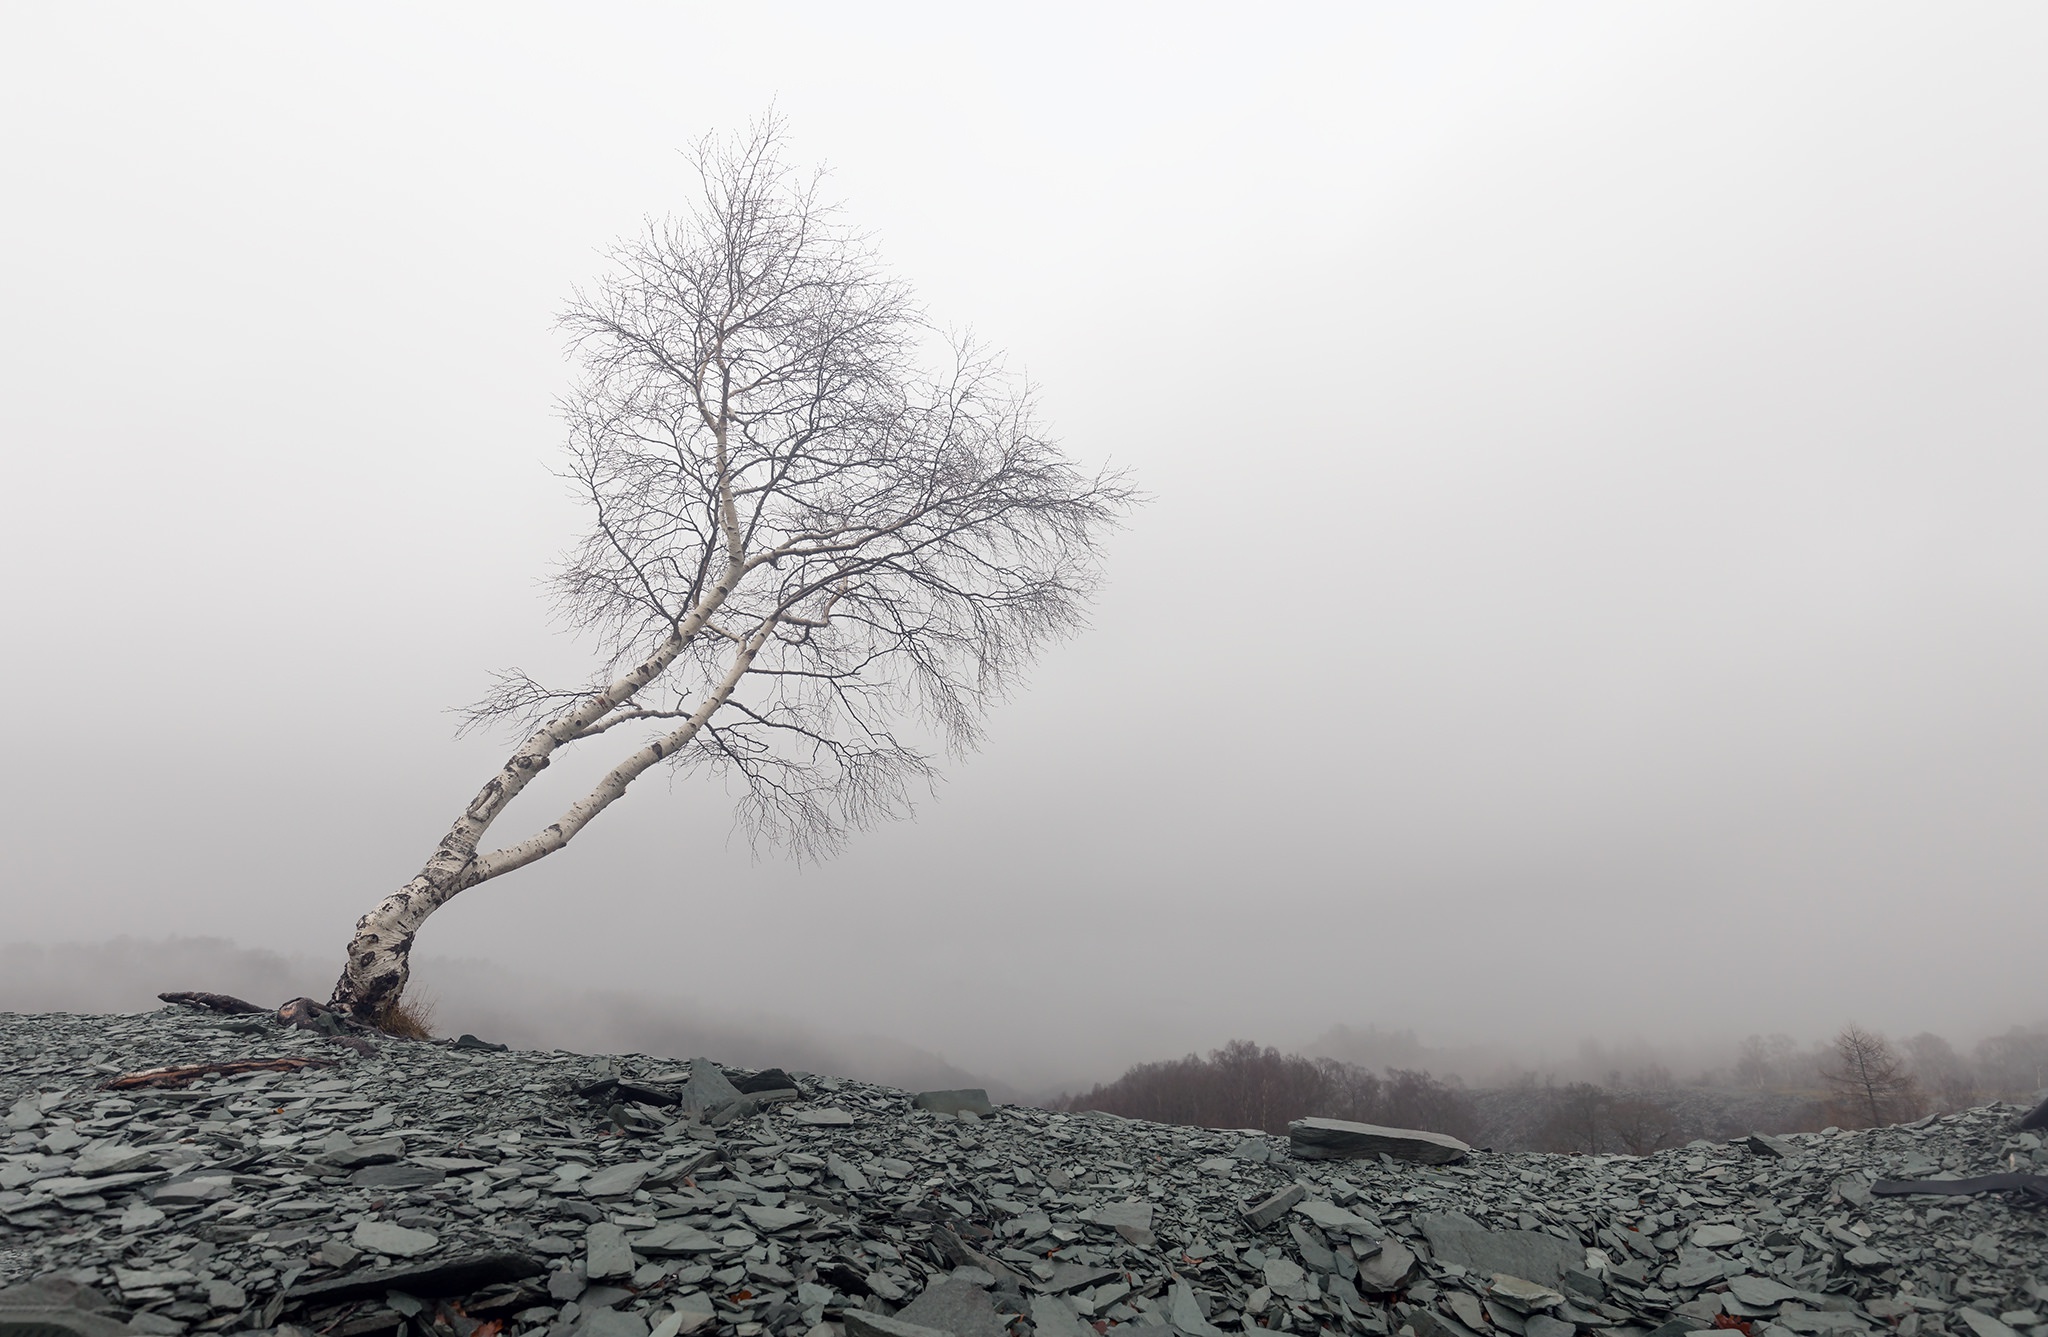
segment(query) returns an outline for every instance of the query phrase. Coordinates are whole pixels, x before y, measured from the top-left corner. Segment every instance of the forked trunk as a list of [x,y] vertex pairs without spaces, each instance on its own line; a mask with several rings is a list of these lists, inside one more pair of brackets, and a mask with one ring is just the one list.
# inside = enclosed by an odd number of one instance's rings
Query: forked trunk
[[345,967],[335,985],[330,1005],[364,1023],[377,1025],[401,997],[409,979],[409,958],[418,930],[432,912],[452,899],[466,885],[459,873],[453,876],[430,867],[394,892],[358,920],[347,950]]

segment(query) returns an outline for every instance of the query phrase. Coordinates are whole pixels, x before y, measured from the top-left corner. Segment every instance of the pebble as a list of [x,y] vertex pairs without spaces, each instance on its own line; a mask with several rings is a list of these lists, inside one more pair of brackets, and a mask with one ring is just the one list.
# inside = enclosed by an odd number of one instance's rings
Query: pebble
[[[105,1328],[157,1334],[466,1331],[486,1319],[508,1334],[752,1337],[1199,1337],[1258,1332],[1404,1337],[1674,1337],[1742,1324],[1756,1337],[2048,1337],[2048,1217],[2007,1198],[1876,1197],[1875,1179],[1987,1174],[2048,1163],[2039,1133],[2015,1130],[2013,1107],[1989,1107],[1890,1129],[1701,1142],[1642,1158],[1460,1152],[1436,1164],[1354,1153],[1388,1132],[1339,1129],[1345,1156],[1275,1138],[992,1104],[982,1092],[908,1093],[804,1073],[722,1071],[715,1063],[390,1041],[357,1055],[308,1032],[172,1008],[130,1017],[0,1015],[0,1287],[0,1324],[63,1303]],[[333,1059],[337,1066],[208,1078],[185,1087],[107,1091],[108,1078],[147,1067],[276,1057]],[[1458,1150],[1428,1139],[1395,1139],[1428,1158]]]

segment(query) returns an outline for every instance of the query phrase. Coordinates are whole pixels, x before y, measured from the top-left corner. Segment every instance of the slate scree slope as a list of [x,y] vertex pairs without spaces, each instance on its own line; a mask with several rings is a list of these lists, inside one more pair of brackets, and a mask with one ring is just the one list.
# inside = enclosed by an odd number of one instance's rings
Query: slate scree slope
[[[0,1337],[92,1333],[561,1334],[734,1337],[1200,1337],[1245,1331],[1427,1337],[1668,1337],[1735,1328],[1747,1337],[2048,1337],[2048,1214],[2038,1197],[2048,1153],[2011,1107],[1992,1107],[1888,1129],[1693,1145],[1643,1158],[1488,1154],[1446,1138],[1306,1120],[1289,1139],[990,1105],[979,1092],[906,1093],[850,1081],[651,1059],[352,1037],[352,1048],[263,1014],[238,1018],[176,1008],[141,1016],[0,1016]],[[1898,1182],[1986,1177],[1991,1190],[1936,1194]]]

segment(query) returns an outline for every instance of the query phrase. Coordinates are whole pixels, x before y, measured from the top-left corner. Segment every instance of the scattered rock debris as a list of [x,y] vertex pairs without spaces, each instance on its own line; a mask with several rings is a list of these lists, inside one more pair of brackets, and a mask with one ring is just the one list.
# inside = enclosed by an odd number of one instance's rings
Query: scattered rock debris
[[[1286,1139],[989,1104],[983,1092],[908,1093],[806,1073],[724,1071],[709,1061],[498,1050],[483,1043],[392,1042],[341,1057],[319,1033],[191,1005],[140,1016],[0,1015],[0,1334],[25,1333],[523,1334],[599,1337],[1192,1337],[1244,1332],[1426,1337],[1733,1337],[2048,1337],[2048,1216],[2024,1193],[1934,1198],[1873,1193],[1875,1183],[2048,1171],[2042,1138],[1996,1106],[1884,1130],[1704,1142],[1638,1159],[1468,1152],[1437,1166],[1370,1154],[1365,1134],[1338,1129],[1343,1159],[1299,1159]],[[200,1069],[183,1085],[110,1085],[127,1074]]]

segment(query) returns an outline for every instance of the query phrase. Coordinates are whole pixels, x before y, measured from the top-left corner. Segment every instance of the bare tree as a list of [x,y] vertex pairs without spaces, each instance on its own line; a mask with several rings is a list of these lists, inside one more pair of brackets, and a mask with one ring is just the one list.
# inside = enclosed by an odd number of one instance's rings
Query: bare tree
[[1919,1099],[1915,1084],[1902,1059],[1885,1038],[1851,1023],[1834,1037],[1832,1062],[1823,1069],[1823,1075],[1850,1120],[1866,1120],[1869,1127],[1886,1124],[1916,1113]]
[[1608,1148],[1613,1131],[1609,1116],[1614,1098],[1605,1088],[1593,1083],[1578,1082],[1567,1085],[1551,1094],[1549,1113],[1535,1133],[1535,1143],[1540,1150],[1582,1154],[1599,1154]]
[[[522,740],[456,818],[419,873],[358,921],[332,1003],[365,1021],[387,1016],[406,986],[412,945],[425,919],[460,893],[561,850],[646,772],[663,765],[727,781],[753,837],[809,857],[831,851],[854,829],[907,812],[913,790],[934,775],[935,754],[972,747],[983,715],[1046,644],[1075,630],[1097,580],[1101,541],[1135,498],[1118,475],[1083,473],[1034,423],[1030,398],[971,342],[937,339],[902,286],[820,195],[820,181],[785,162],[780,124],[772,120],[739,137],[706,140],[693,155],[702,195],[686,215],[657,222],[612,250],[613,271],[562,316],[583,373],[563,408],[570,440],[568,475],[589,510],[590,530],[553,581],[561,616],[597,639],[604,659],[588,682],[558,688],[509,672],[469,714],[470,724],[515,727]],[[565,748],[610,746],[614,763],[593,788],[523,837],[491,849],[485,839],[510,804]]]
[[1615,1142],[1628,1154],[1642,1156],[1678,1145],[1686,1140],[1678,1117],[1666,1102],[1647,1095],[1636,1094],[1617,1098],[1608,1108],[1608,1123]]
[[1902,1042],[1907,1068],[1916,1086],[1942,1111],[1962,1110],[1975,1102],[1976,1084],[1966,1063],[1945,1038],[1930,1032],[1923,1032]]

